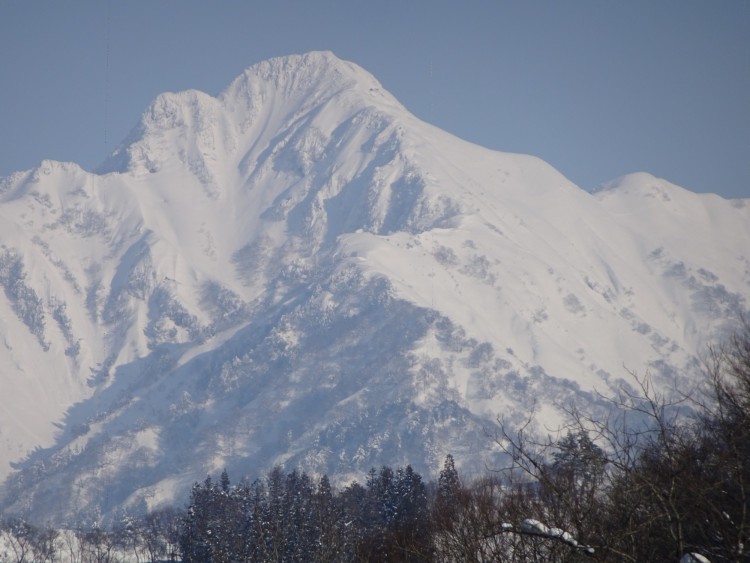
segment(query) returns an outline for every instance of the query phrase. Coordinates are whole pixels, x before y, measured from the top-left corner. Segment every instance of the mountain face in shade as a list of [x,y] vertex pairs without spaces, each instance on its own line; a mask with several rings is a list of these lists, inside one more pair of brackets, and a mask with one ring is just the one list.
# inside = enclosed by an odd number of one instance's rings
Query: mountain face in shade
[[168,502],[182,503],[192,483],[227,468],[231,476],[255,476],[277,464],[346,480],[361,477],[373,466],[409,464],[430,477],[450,452],[469,475],[499,461],[492,435],[499,418],[516,425],[535,411],[540,421],[556,424],[559,405],[583,404],[594,413],[608,408],[597,395],[618,388],[631,372],[650,372],[659,386],[694,380],[699,354],[733,325],[750,300],[750,201],[695,194],[643,172],[626,176],[590,195],[537,157],[489,151],[416,119],[367,72],[326,52],[268,60],[249,68],[216,98],[198,91],[162,94],[152,103],[133,132],[95,174],[70,163],[48,162],[0,180],[0,475],[5,481],[2,503],[8,512],[61,523],[83,514],[112,515],[122,510],[143,511]]

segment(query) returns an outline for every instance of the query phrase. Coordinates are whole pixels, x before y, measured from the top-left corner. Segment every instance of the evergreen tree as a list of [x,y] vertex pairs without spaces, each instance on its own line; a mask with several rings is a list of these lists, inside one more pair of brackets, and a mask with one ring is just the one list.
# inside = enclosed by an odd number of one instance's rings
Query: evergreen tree
[[220,483],[221,491],[225,493],[229,493],[230,487],[230,480],[226,469],[224,469],[220,477]]
[[431,551],[431,535],[428,502],[425,486],[419,473],[415,472],[409,464],[405,469],[397,470],[396,489],[398,502],[396,506],[397,512],[391,527],[397,548],[400,552],[400,561],[426,561],[430,559]]
[[459,501],[458,497],[461,491],[461,482],[457,471],[455,467],[453,455],[448,454],[445,459],[443,467],[439,475],[436,496],[436,510],[449,514],[455,511],[456,505]]
[[343,520],[344,511],[335,497],[328,477],[324,474],[319,480],[313,500],[313,519],[317,524],[317,528],[319,548],[315,561],[322,562],[339,561],[345,554],[345,539],[348,527]]

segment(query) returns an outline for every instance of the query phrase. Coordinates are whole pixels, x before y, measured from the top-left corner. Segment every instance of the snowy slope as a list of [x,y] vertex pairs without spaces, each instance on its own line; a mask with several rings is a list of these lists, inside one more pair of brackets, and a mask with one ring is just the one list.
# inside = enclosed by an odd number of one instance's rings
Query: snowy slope
[[518,422],[534,407],[545,420],[555,421],[554,405],[579,399],[596,408],[595,391],[617,385],[627,369],[653,372],[659,382],[690,377],[698,352],[731,324],[750,298],[750,201],[694,194],[646,174],[629,175],[589,195],[536,157],[487,151],[415,119],[367,72],[326,52],[268,60],[248,69],[217,97],[194,91],[159,95],[127,140],[95,175],[72,164],[49,162],[0,182],[0,320],[1,444],[6,507],[59,521],[91,511],[109,515],[120,509],[144,510],[181,497],[194,480],[227,467],[231,474],[256,474],[276,463],[357,479],[373,465],[412,463],[419,472],[433,473],[450,451],[467,471],[481,471],[496,455],[487,434],[499,416]]

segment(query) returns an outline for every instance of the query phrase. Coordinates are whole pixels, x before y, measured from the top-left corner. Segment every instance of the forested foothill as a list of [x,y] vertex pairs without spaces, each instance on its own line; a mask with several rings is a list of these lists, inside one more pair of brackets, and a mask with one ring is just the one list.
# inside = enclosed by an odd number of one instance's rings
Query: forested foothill
[[34,525],[18,518],[4,518],[0,534],[0,562],[48,562],[181,561],[197,563],[261,561],[302,561],[325,562],[373,561],[642,562],[646,561],[715,562],[750,561],[750,324],[744,322],[743,329],[705,357],[702,382],[693,390],[674,390],[668,396],[656,390],[648,376],[637,377],[616,396],[610,396],[611,416],[601,420],[579,409],[569,408],[565,427],[541,440],[530,424],[514,432],[504,428],[493,438],[507,451],[509,463],[471,481],[460,476],[452,456],[447,456],[437,481],[427,483],[410,467],[372,469],[360,483],[334,488],[325,475],[314,478],[302,472],[273,469],[263,478],[232,483],[227,472],[194,485],[186,507],[165,508],[141,517],[124,516],[110,527],[74,526],[62,531]]

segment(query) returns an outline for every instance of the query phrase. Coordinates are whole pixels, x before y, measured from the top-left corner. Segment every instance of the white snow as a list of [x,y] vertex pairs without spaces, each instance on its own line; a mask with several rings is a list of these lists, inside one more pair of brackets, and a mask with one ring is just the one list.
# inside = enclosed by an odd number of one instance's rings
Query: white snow
[[[383,464],[412,463],[420,472],[436,471],[449,451],[466,467],[483,468],[496,455],[484,431],[499,415],[518,422],[534,404],[548,424],[556,420],[555,404],[597,400],[591,391],[615,387],[627,369],[654,372],[658,382],[685,376],[702,346],[722,334],[750,297],[750,203],[695,194],[644,173],[626,176],[591,196],[536,157],[491,151],[465,142],[413,117],[367,71],[324,52],[265,61],[248,69],[216,98],[197,91],[163,94],[154,101],[128,139],[94,175],[71,163],[44,162],[39,168],[0,180],[0,477],[20,478],[35,507],[45,506],[44,491],[57,488],[56,506],[70,503],[72,474],[102,484],[97,468],[105,463],[130,492],[123,503],[150,502],[168,488],[170,497],[221,464],[240,473],[256,473],[278,462],[347,476]],[[77,500],[80,510],[100,504],[95,486]],[[38,451],[16,473],[11,469],[37,447]]]
[[710,563],[710,560],[704,556],[698,553],[687,553],[680,559],[680,563]]

